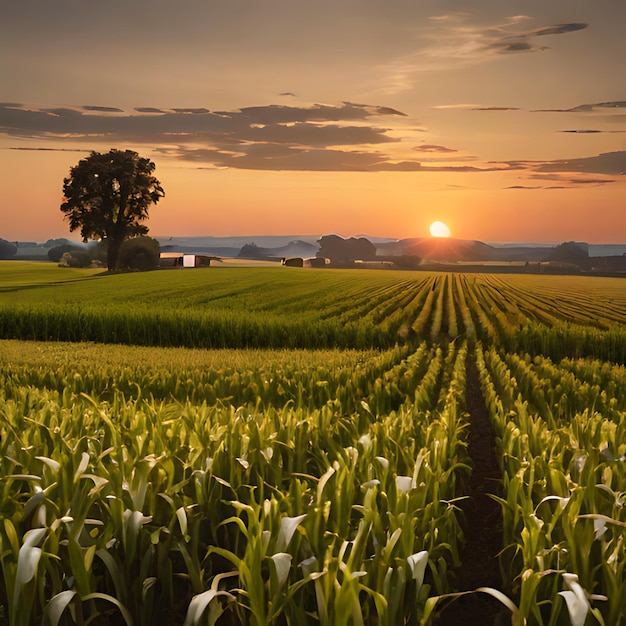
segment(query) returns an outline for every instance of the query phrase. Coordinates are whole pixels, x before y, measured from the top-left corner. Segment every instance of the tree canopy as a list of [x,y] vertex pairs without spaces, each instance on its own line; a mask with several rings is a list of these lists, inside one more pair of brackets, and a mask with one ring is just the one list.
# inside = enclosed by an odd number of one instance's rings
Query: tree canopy
[[140,157],[135,151],[111,149],[108,153],[93,152],[71,169],[69,177],[65,178],[63,186],[64,200],[60,208],[69,222],[71,232],[79,229],[83,240],[96,239],[105,241],[107,246],[107,265],[109,270],[116,270],[121,245],[126,239],[146,234],[149,230],[142,222],[148,218],[148,210],[151,204],[157,203],[164,193],[160,183],[153,174],[156,165],[147,158]]
[[1,238],[0,239],[0,259],[7,259],[11,258],[16,255],[17,251],[17,246],[14,244]]

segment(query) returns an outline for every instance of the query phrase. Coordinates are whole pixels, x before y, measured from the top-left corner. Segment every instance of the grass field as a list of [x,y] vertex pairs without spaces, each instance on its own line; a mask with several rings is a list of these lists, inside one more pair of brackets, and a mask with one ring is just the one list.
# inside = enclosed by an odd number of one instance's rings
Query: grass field
[[[0,264],[0,624],[214,624],[218,626],[440,624],[505,619],[536,626],[619,624],[626,618],[626,399],[626,292],[621,279],[384,271],[301,270],[281,267],[227,268],[112,275],[35,263],[8,262]],[[473,527],[500,538],[496,556],[467,551]],[[473,478],[488,485],[500,517],[490,522],[470,485]],[[497,480],[481,478],[481,458],[473,457],[477,436],[496,460]],[[487,580],[475,562],[469,579],[467,558],[492,560],[502,574]],[[484,417],[492,433],[477,432],[478,420]]]

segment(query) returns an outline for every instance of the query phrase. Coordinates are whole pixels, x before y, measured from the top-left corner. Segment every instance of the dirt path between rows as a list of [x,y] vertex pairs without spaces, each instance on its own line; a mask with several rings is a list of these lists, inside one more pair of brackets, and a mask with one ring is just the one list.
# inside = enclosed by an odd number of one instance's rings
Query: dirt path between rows
[[[481,587],[490,587],[502,590],[502,584],[497,555],[502,548],[502,515],[500,505],[486,494],[500,492],[502,473],[496,456],[495,433],[490,421],[481,390],[474,352],[470,351],[467,358],[466,410],[469,414],[468,453],[472,460],[473,470],[465,491],[469,497],[461,503],[460,507],[463,511],[463,526],[466,542],[461,554],[462,566],[458,572],[457,587],[459,591],[469,591]],[[510,614],[495,598],[483,593],[474,593],[458,598],[447,605],[436,622],[436,626],[500,626],[511,625]]]

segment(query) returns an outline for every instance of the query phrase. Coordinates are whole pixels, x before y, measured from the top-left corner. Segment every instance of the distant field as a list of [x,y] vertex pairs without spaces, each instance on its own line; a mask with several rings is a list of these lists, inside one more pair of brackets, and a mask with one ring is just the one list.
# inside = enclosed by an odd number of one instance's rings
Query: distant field
[[102,273],[102,269],[59,268],[56,263],[24,261],[0,261],[0,294],[4,291],[20,290],[29,287],[79,280],[83,280]]
[[[398,271],[301,269],[281,267],[229,267],[107,275],[97,270],[73,270],[35,263],[9,263],[0,266],[0,338],[110,343],[193,348],[385,348],[393,345],[465,336],[504,343],[559,356],[574,354],[620,358],[626,353],[622,340],[626,318],[626,282],[616,278],[523,275],[456,274]],[[608,333],[605,340],[597,342],[597,332]]]
[[[626,281],[602,278],[358,270],[305,270],[282,267],[227,267],[115,275],[34,263],[0,263],[0,626],[62,625],[281,626],[437,626],[442,623],[481,623],[487,593],[496,597],[517,625],[620,624],[626,619],[626,462]],[[460,580],[464,590],[482,589],[472,604],[453,613]],[[490,456],[495,474],[484,468]]]

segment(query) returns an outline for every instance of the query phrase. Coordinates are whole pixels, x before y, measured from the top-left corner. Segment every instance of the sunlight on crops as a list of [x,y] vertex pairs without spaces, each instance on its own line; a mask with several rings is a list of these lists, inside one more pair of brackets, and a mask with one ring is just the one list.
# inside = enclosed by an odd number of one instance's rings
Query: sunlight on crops
[[[478,392],[497,435],[493,445],[502,471],[501,491],[492,491],[502,510],[502,589],[487,589],[521,625],[618,624],[625,619],[626,389],[626,297],[619,280],[404,272],[310,272],[259,268],[97,277],[57,285],[35,273],[5,278],[0,295],[0,454],[0,624],[152,623],[239,625],[284,624],[433,625],[455,591],[465,538],[459,505],[476,462],[467,455],[472,416],[466,412],[466,394]],[[474,390],[467,379],[469,363],[478,374]]]

